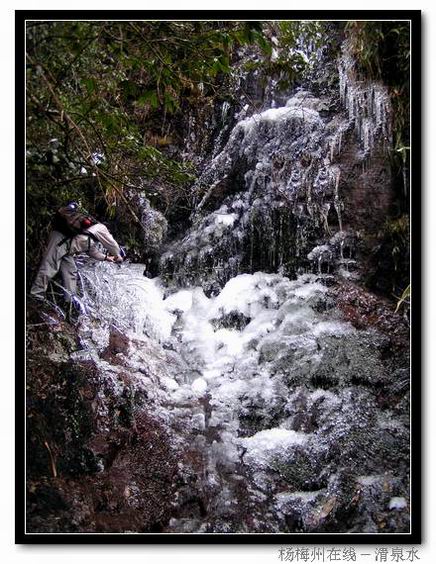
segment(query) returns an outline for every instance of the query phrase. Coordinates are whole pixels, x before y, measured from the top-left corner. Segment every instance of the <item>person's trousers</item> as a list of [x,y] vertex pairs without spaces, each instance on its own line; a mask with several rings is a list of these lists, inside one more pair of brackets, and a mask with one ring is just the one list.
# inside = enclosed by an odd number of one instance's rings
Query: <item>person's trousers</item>
[[76,292],[77,286],[77,268],[73,257],[68,254],[69,246],[70,241],[66,241],[60,244],[66,237],[57,231],[53,231],[50,236],[48,244],[37,274],[30,291],[31,295],[37,298],[44,298],[50,280],[60,271],[62,276],[65,299],[69,301]]

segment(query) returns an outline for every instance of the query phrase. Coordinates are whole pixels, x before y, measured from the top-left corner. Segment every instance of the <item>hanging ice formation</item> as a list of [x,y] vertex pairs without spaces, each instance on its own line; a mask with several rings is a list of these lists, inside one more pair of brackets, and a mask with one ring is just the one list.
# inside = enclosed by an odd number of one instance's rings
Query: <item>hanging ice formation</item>
[[365,156],[371,156],[377,142],[381,142],[385,150],[392,145],[392,108],[388,88],[379,82],[357,80],[356,63],[352,55],[350,43],[345,40],[342,50],[342,55],[339,61],[340,98],[348,113],[349,120],[354,123],[355,130],[362,143]]
[[[333,97],[316,98],[311,92],[300,89],[281,107],[270,108],[240,120],[234,127],[223,149],[215,155],[193,188],[195,209],[192,228],[183,239],[172,245],[162,257],[161,266],[165,279],[181,286],[201,285],[209,293],[217,293],[231,277],[244,272],[279,272],[292,276],[300,272],[330,270],[330,266],[321,268],[319,264],[333,261],[337,265],[345,260],[337,246],[330,246],[329,240],[338,232],[347,232],[341,237],[351,239],[355,236],[344,222],[344,195],[342,191],[346,182],[341,174],[341,151],[355,141],[356,132],[361,153],[359,158],[363,165],[377,148],[388,148],[392,140],[391,116],[392,112],[388,91],[381,83],[357,81],[354,60],[346,43],[339,64],[339,84],[340,98],[345,106],[346,114],[331,111]],[[315,246],[329,245],[320,263],[318,255],[312,251]],[[223,116],[229,111],[227,104],[223,109]]]

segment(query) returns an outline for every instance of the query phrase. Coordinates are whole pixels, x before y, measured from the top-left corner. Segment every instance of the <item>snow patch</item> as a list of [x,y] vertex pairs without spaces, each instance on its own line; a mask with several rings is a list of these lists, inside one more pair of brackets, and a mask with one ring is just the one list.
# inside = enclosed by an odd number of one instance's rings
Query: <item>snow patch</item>
[[392,510],[399,510],[407,508],[407,502],[405,498],[403,497],[394,497],[390,499],[389,505],[389,509]]
[[279,458],[284,456],[288,451],[292,447],[305,444],[307,440],[308,435],[291,430],[280,428],[274,428],[261,431],[251,437],[240,439],[240,444],[247,449],[246,457],[253,463],[261,466],[268,465],[272,458]]
[[300,106],[296,107],[290,106],[292,107],[285,107],[273,108],[266,110],[263,112],[244,119],[238,123],[237,127],[243,129],[246,133],[250,131],[261,123],[269,123],[282,122],[296,119],[304,121],[313,122],[319,125],[323,123],[318,112],[315,110]]
[[198,378],[193,381],[193,382],[191,386],[193,391],[199,395],[204,395],[207,389],[208,385],[204,378]]

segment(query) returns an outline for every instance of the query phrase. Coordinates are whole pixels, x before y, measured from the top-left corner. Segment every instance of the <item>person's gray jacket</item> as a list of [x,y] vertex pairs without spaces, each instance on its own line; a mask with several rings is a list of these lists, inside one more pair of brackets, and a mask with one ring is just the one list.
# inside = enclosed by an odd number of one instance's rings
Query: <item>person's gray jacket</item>
[[81,253],[88,253],[93,258],[97,260],[105,260],[106,256],[104,253],[99,250],[97,242],[90,237],[86,235],[87,232],[91,233],[111,255],[117,258],[121,257],[119,246],[105,225],[97,223],[86,230],[83,234],[77,235],[71,240],[71,244],[69,248],[68,254],[73,255]]
[[[33,297],[43,299],[50,280],[60,271],[62,275],[65,297],[68,302],[77,292],[77,268],[73,256],[82,253],[86,253],[96,260],[104,261],[107,257],[99,248],[99,242],[117,262],[122,262],[120,247],[108,230],[103,224],[98,223],[90,227],[82,234],[69,238],[58,231],[52,231],[46,250],[30,292]],[[86,232],[92,234],[95,239],[86,234]]]

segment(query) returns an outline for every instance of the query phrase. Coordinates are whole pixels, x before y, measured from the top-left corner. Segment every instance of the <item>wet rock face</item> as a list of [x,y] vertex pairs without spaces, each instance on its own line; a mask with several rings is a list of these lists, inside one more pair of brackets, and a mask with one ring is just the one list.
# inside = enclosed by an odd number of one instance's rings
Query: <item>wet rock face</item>
[[[78,333],[53,314],[51,330],[39,325],[29,329],[27,386],[27,432],[27,527],[30,532],[148,532],[161,530],[169,519],[169,512],[177,466],[176,448],[171,443],[167,428],[148,408],[147,392],[143,382],[126,370],[118,355],[125,353],[128,340],[117,334],[111,336],[106,355],[115,365],[108,372],[92,360],[72,361],[59,356],[60,349],[68,357],[70,352],[65,345],[65,335],[73,336],[77,347]],[[40,314],[32,309],[30,316],[41,323]],[[55,347],[45,349],[48,334]]]
[[[408,464],[409,428],[407,322],[388,305],[349,281],[327,274],[299,276],[295,281],[278,274],[243,274],[232,279],[216,297],[207,297],[201,288],[187,289],[166,296],[161,281],[143,278],[141,265],[101,265],[82,268],[85,313],[74,328],[52,317],[49,331],[36,324],[29,333],[29,522],[35,531],[302,532],[400,531],[408,529]],[[51,347],[42,360],[40,343]]]
[[[30,532],[118,532],[122,531],[143,532],[159,532],[168,520],[169,502],[171,495],[171,485],[175,470],[175,460],[170,457],[166,445],[168,437],[153,419],[136,422],[136,433],[128,437],[117,437],[112,434],[110,445],[97,443],[97,439],[91,444],[100,458],[105,458],[106,468],[77,474],[72,478],[62,473],[57,477],[44,475],[28,479],[28,526]],[[137,459],[147,460],[147,465],[137,465]]]
[[380,533],[394,531],[406,533],[409,529],[408,521],[400,511],[392,510],[393,492],[404,491],[404,486],[389,473],[383,475],[367,476],[361,476],[357,481],[345,471],[340,471],[337,475],[332,476],[325,488],[316,492],[281,493],[277,495],[276,502],[278,510],[283,514],[290,531],[295,532],[334,532],[338,530],[350,532]]

